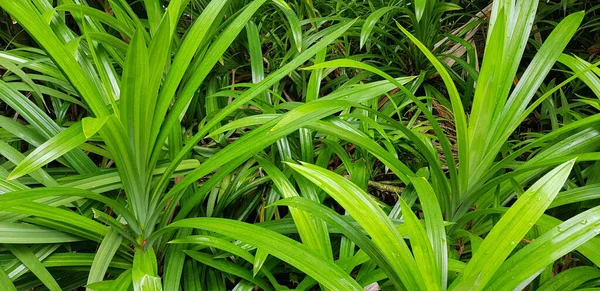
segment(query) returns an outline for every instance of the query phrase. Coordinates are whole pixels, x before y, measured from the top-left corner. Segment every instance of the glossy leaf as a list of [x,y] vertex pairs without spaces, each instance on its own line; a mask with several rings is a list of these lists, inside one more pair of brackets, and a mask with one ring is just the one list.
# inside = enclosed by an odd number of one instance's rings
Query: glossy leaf
[[[501,219],[498,223],[486,237],[479,248],[478,252],[467,265],[460,279],[456,281],[453,285],[460,283],[467,284],[473,288],[479,290],[486,286],[493,276],[510,253],[516,246],[517,242],[521,240],[527,232],[540,217],[560,190],[568,176],[574,163],[573,159],[557,167],[540,179],[525,192]],[[465,287],[468,285],[461,285]]]

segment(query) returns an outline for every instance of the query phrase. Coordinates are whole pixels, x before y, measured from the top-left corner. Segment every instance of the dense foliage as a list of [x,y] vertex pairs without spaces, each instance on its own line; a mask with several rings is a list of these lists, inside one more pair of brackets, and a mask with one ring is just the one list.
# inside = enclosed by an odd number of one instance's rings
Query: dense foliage
[[0,69],[0,290],[361,290],[595,290],[600,287],[600,128],[600,4],[586,0],[373,0],[369,1],[277,0],[0,0]]

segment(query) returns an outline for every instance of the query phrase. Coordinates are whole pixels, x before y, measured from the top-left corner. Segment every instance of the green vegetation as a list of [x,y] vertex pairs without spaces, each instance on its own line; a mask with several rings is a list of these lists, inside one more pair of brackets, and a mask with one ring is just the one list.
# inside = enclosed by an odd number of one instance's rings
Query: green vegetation
[[600,138],[600,5],[584,0],[394,0],[390,1],[254,0],[0,0],[1,15],[0,88],[0,290],[315,290],[597,290],[600,286]]

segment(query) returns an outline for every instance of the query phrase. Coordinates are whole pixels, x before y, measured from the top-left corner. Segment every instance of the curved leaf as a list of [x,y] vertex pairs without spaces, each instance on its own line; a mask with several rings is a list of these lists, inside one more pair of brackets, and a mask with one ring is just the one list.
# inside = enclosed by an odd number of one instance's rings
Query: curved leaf
[[458,288],[459,283],[462,289],[468,286],[474,290],[480,290],[485,287],[504,261],[515,247],[517,242],[521,240],[533,225],[543,214],[563,185],[576,161],[572,160],[557,167],[541,178],[526,191],[513,205],[500,220],[484,240],[476,253],[467,265],[461,277],[454,282],[451,287]]
[[396,273],[401,274],[400,278],[405,286],[410,290],[420,290],[426,288],[422,284],[422,277],[419,273],[414,259],[404,240],[393,225],[393,224],[376,202],[367,194],[357,186],[340,176],[325,169],[309,164],[299,165],[288,163],[288,165],[325,191],[339,203],[367,232],[372,238],[374,242],[382,252]]
[[[190,218],[174,222],[166,228],[174,228],[189,227],[202,229],[226,235],[230,237],[236,238],[260,248],[266,248],[270,254],[292,265],[313,278],[328,288],[336,290],[363,290],[353,279],[337,266],[330,261],[322,259],[320,256],[311,251],[305,246],[293,240],[282,235],[258,226],[227,219],[215,218]],[[318,269],[313,266],[320,266]]]
[[363,24],[360,35],[360,49],[364,46],[371,35],[371,33],[378,20],[384,15],[392,10],[399,9],[399,7],[393,6],[389,6],[387,7],[383,7],[378,9],[372,13],[368,16]]

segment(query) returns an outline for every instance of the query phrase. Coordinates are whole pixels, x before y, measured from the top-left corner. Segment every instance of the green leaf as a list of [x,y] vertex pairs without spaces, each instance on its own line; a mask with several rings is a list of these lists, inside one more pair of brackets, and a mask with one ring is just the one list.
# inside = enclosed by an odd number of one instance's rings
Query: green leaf
[[[119,232],[113,229],[110,229],[107,234],[102,241],[98,250],[95,256],[88,275],[87,284],[102,281],[107,270],[116,252],[120,246],[122,241],[122,237]],[[86,290],[94,290],[90,288],[86,288]]]
[[161,278],[158,275],[157,259],[153,249],[149,249],[145,250],[136,250],[133,264],[132,275],[133,287],[135,291],[157,291],[162,290]]
[[86,37],[91,39],[104,45],[109,46],[115,49],[125,55],[129,45],[122,40],[118,38],[107,33],[99,32],[86,32],[85,35]]
[[[4,141],[0,140],[0,150],[5,158],[12,163],[16,165],[22,162],[26,157],[16,149]],[[58,186],[58,184],[47,172],[42,169],[38,169],[30,173],[31,178],[37,181],[41,184],[45,186]],[[12,188],[20,184],[22,184],[17,181],[7,181],[7,183],[16,183],[11,186],[5,185]],[[4,173],[4,177],[8,180],[9,173]],[[28,187],[19,187],[25,189]]]
[[147,125],[151,124],[152,120],[148,118],[149,103],[147,99],[149,82],[149,61],[148,52],[143,35],[142,29],[137,29],[133,39],[129,45],[126,60],[121,79],[120,112],[119,118],[125,128],[135,155],[136,160],[140,171],[146,168],[146,156],[148,152],[149,134],[150,129]]
[[144,5],[146,9],[148,20],[151,30],[152,34],[154,34],[158,28],[160,21],[162,17],[162,6],[159,0],[144,0]]
[[[422,102],[398,80],[394,79],[388,74],[373,66],[350,59],[338,59],[335,60],[316,64],[306,69],[325,68],[348,67],[360,69],[378,74],[397,87],[402,92],[410,98],[425,115],[432,126],[434,131],[439,139],[444,153],[447,156],[453,156],[450,142],[437,120]],[[410,130],[403,128],[403,126],[392,119],[386,116],[381,116],[384,118],[389,120],[398,127],[406,134],[418,143],[423,144]],[[450,173],[451,182],[457,179],[456,168],[453,158],[448,161],[448,169]],[[407,184],[410,183],[403,174],[395,171],[399,178]],[[453,183],[455,191],[458,191],[458,183]],[[443,202],[445,197],[442,192],[439,196]],[[372,110],[374,114],[381,115],[378,111]],[[449,211],[450,206],[448,202],[445,208]],[[412,172],[409,170],[404,170],[404,172]],[[369,149],[373,147],[370,146],[365,148]],[[327,99],[329,98],[321,98],[321,100]]]
[[53,9],[57,11],[69,11],[76,15],[83,15],[88,16],[109,26],[122,33],[130,39],[134,34],[132,30],[124,23],[118,19],[105,12],[86,5],[72,4],[62,4]]
[[[100,91],[93,83],[82,67],[73,57],[68,50],[58,38],[49,25],[45,23],[39,12],[28,9],[27,5],[10,1],[2,3],[3,9],[12,15],[19,23],[23,27],[27,29],[40,45],[45,49],[55,62],[62,70],[68,79],[79,92],[96,116],[103,116],[109,114]],[[81,9],[90,10],[94,13],[102,15],[100,17],[115,19],[107,14],[95,9],[81,5],[73,5],[69,6],[61,5],[65,8],[73,8],[80,12]],[[55,9],[59,10],[60,6]],[[34,17],[31,16],[34,12]]]
[[[414,4],[415,14],[417,21],[420,22],[425,12],[425,8],[426,10],[428,0],[419,0],[414,0]],[[429,1],[433,1],[431,0],[429,0]]]
[[600,198],[600,184],[592,184],[567,190],[567,191],[560,192],[549,207],[552,208],[560,206],[579,202],[592,200]]
[[595,207],[575,216],[551,229],[517,252],[504,262],[490,283],[489,288],[497,290],[511,290],[528,283],[528,279],[544,268],[563,256],[593,239],[600,230],[600,207]]
[[[253,264],[256,260],[254,256],[247,251],[242,245],[230,242],[224,239],[219,238],[211,236],[199,235],[193,236],[188,236],[176,239],[169,243],[177,245],[184,247],[188,244],[194,244],[203,246],[216,248],[239,257],[248,262]],[[271,283],[275,286],[280,287],[277,281],[269,271],[265,268],[261,268],[258,272],[265,274]],[[253,277],[257,276],[254,273]]]
[[[227,49],[239,34],[253,14],[259,9],[266,0],[257,0],[251,2],[227,27],[210,46],[204,55],[197,67],[190,74],[178,97],[175,101],[174,106],[169,107],[180,80],[185,72],[181,68],[187,68],[198,47],[209,32],[212,22],[211,20],[217,16],[224,2],[216,1],[211,1],[215,6],[206,17],[207,19],[197,19],[196,22],[200,27],[196,30],[192,30],[202,39],[191,39],[189,43],[189,49],[186,45],[188,38],[195,37],[188,35],[179,51],[186,49],[190,50],[179,59],[179,53],[175,60],[172,67],[177,68],[173,73],[173,80],[170,79],[171,71],[167,76],[167,78],[159,96],[154,116],[163,117],[170,107],[166,120],[157,117],[153,122],[151,140],[155,140],[153,154],[153,159],[150,164],[154,164],[158,159],[159,153],[170,131],[175,125],[179,123],[182,116],[189,104],[191,99],[206,77],[217,62],[223,55]],[[211,128],[215,124],[209,125],[207,123],[206,127]]]
[[[321,254],[325,258],[333,258],[331,244],[328,231],[325,225],[323,225],[321,221],[314,220],[310,214],[296,209],[290,209],[290,212],[294,221],[302,242],[304,244],[316,252]],[[268,174],[279,194],[284,198],[299,197],[299,195],[294,186],[278,168],[270,161],[258,155],[256,157],[259,164]]]
[[[172,245],[168,247],[163,266],[164,266],[163,277],[163,290],[173,290],[179,288],[182,274],[184,267],[186,256],[183,250],[187,248],[187,245],[183,244],[176,245]],[[175,239],[189,237],[192,233],[192,229],[182,229],[177,232]]]
[[[576,73],[583,71],[588,67],[592,65],[591,64],[580,58],[572,56],[566,54],[562,54],[558,59],[559,62],[567,66]],[[600,98],[600,79],[597,74],[599,73],[589,70],[581,74],[578,78],[580,79],[594,92],[597,98]]]
[[389,6],[387,7],[383,7],[378,9],[372,13],[368,16],[363,24],[360,35],[360,49],[364,46],[370,37],[373,29],[376,24],[382,16],[391,11],[400,8],[393,6]]
[[253,263],[253,277],[255,277],[261,269],[265,262],[268,256],[268,252],[265,251],[261,249],[257,249],[254,262]]
[[360,252],[366,253],[388,276],[395,286],[401,287],[399,274],[395,273],[382,253],[367,236],[363,233],[362,229],[354,224],[348,222],[345,218],[338,214],[333,210],[320,203],[301,197],[293,197],[280,200],[270,205],[275,206],[283,205],[302,210],[327,222],[330,227],[335,227],[353,242],[360,247]]
[[119,276],[114,282],[111,291],[125,291],[130,290],[130,286],[132,282],[132,273],[131,269],[128,269],[120,275]]
[[[461,173],[465,171],[469,174],[476,173],[475,169],[481,167],[481,163],[488,152],[487,146],[490,132],[494,130],[493,123],[496,115],[495,110],[503,108],[503,94],[505,84],[501,83],[503,77],[501,71],[509,67],[502,66],[503,58],[505,51],[505,46],[508,39],[506,36],[506,25],[504,21],[506,10],[500,10],[498,18],[500,19],[490,34],[488,43],[492,44],[492,46],[487,46],[484,55],[484,59],[478,79],[476,88],[473,99],[473,103],[469,118],[468,137],[470,145],[469,148],[480,149],[470,151],[468,161],[467,167],[461,167]],[[476,182],[478,177],[475,175],[469,175],[469,183]],[[461,165],[464,165],[467,160],[460,160]]]
[[0,210],[5,210],[17,206],[27,201],[33,201],[42,198],[57,196],[55,197],[83,197],[99,201],[107,205],[118,214],[123,216],[127,220],[129,225],[135,232],[139,232],[139,227],[137,226],[137,222],[129,210],[113,199],[87,190],[63,187],[45,187],[41,188],[29,189],[7,193],[0,195]]
[[[83,266],[88,267],[92,266],[94,261],[95,253],[82,253],[68,252],[66,253],[54,253],[45,258],[42,263],[45,267],[50,268],[50,267],[54,268],[64,266]],[[110,268],[126,270],[130,269],[132,265],[131,261],[123,258],[114,258],[110,264]]]
[[[483,150],[475,151],[471,161],[473,165],[470,176],[476,181],[493,162],[495,157],[510,136],[519,125],[525,117],[523,114],[545,78],[577,30],[583,18],[583,12],[568,15],[564,20],[560,22],[545,41],[520,78],[518,83],[504,104],[502,103],[502,109],[496,109],[496,113],[492,114],[490,107],[485,114],[491,116],[491,124],[485,128],[480,121],[476,126],[481,126],[480,133],[482,137],[473,136],[472,146]],[[481,103],[489,105],[488,95],[493,93],[482,93],[483,95]],[[492,65],[488,70],[497,71],[497,65]],[[479,154],[483,154],[483,157],[474,157]],[[476,145],[477,140],[483,142]],[[482,136],[489,140],[483,141]],[[472,114],[472,119],[476,116]],[[478,82],[483,81],[481,78]]]
[[[298,56],[278,70],[267,77],[261,82],[253,86],[247,90],[226,107],[219,111],[188,143],[173,162],[159,183],[163,186],[156,188],[162,191],[168,181],[167,176],[171,176],[171,172],[177,165],[198,142],[208,133],[211,128],[220,123],[222,119],[249,101],[287,75],[319,51],[325,48],[352,26],[356,20],[330,27],[332,30],[320,41],[303,52]],[[172,188],[166,196],[169,197],[194,182],[200,177],[204,176],[207,168],[203,167],[199,167]],[[339,93],[338,97],[346,97],[348,94]],[[215,155],[210,159],[222,158]],[[159,192],[155,191],[154,195],[157,196]],[[157,154],[154,158],[158,158]],[[217,164],[210,162],[214,165]]]
[[[50,139],[61,133],[64,130],[40,108],[38,107],[30,100],[7,83],[0,81],[0,98],[14,110],[18,112],[40,135],[46,139]],[[66,154],[65,158],[75,170],[82,174],[91,173],[97,171],[97,168],[88,156],[81,150],[76,149]]]
[[96,240],[107,233],[107,228],[103,225],[91,219],[69,210],[58,208],[35,202],[20,202],[19,205],[8,208],[5,211],[40,217],[56,221],[60,223],[60,227],[55,227],[55,229],[90,239]]
[[410,181],[408,177],[414,175],[410,168],[395,156],[383,148],[368,136],[352,128],[346,124],[334,118],[329,118],[331,119],[311,122],[308,127],[314,130],[331,135],[350,142],[367,150],[383,163],[403,181],[408,184]]
[[61,232],[54,230],[40,228],[30,224],[20,223],[0,222],[0,243],[9,244],[36,244],[59,243],[63,243],[81,241],[82,238]]
[[38,147],[14,168],[8,178],[10,180],[17,178],[30,173],[38,169],[61,156],[85,143],[86,139],[82,130],[82,123],[78,122],[50,139]]
[[422,276],[419,272],[417,266],[413,257],[402,237],[398,232],[391,221],[375,201],[367,194],[357,186],[340,176],[325,169],[309,164],[304,163],[302,166],[289,163],[287,164],[308,179],[335,199],[361,226],[372,238],[374,242],[384,255],[396,273],[404,275],[400,278],[403,284],[410,290],[418,290],[425,289],[423,283]]
[[126,291],[130,290],[131,280],[131,269],[128,269],[122,273],[118,276],[116,280],[107,280],[93,283],[86,285],[86,288],[89,289],[101,291]]
[[[426,46],[397,22],[396,21],[397,26],[422,52],[435,68],[440,75],[445,85],[450,97],[456,130],[458,153],[458,159],[461,165],[461,170],[459,173],[459,189],[454,190],[460,193],[467,190],[468,184],[469,143],[468,141],[467,120],[465,111],[462,102],[462,100],[454,83],[450,75],[443,64],[428,50]],[[453,162],[449,161],[450,166],[453,166]],[[446,153],[447,157],[453,156]]]
[[[250,56],[250,62],[252,78],[252,82],[255,84],[263,80],[265,76],[264,71],[262,44],[257,25],[250,20],[246,26],[246,33],[248,40],[248,52]],[[272,103],[269,93],[264,93],[264,98],[267,103]]]
[[51,9],[46,11],[42,14],[42,17],[47,24],[50,25],[54,17],[54,15],[56,12],[56,10],[55,9]]
[[[189,227],[202,229],[218,233],[239,239],[256,247],[268,249],[270,254],[292,265],[313,278],[328,288],[335,290],[363,290],[352,278],[331,261],[322,259],[321,256],[311,251],[305,246],[291,239],[267,229],[257,226],[233,220],[218,218],[190,218],[171,223],[166,229],[173,228]],[[318,269],[313,266],[321,266]]]
[[0,268],[0,291],[17,291],[17,290],[13,283],[10,279],[8,275],[6,273],[3,268]]
[[287,3],[283,0],[273,0],[273,3],[283,12],[286,17],[288,21],[296,49],[300,52],[302,51],[302,31],[299,18],[296,14]]
[[263,124],[269,121],[281,116],[281,114],[258,114],[237,119],[230,122],[225,125],[220,127],[211,133],[208,137],[213,138],[222,133],[240,128]]
[[31,250],[27,246],[15,245],[11,245],[9,244],[5,246],[10,250],[10,252],[14,255],[47,287],[52,291],[61,291],[61,288],[52,276],[48,271],[42,264]]
[[506,213],[487,236],[472,259],[468,263],[461,277],[454,282],[452,288],[460,284],[464,287],[469,286],[474,290],[481,290],[486,286],[517,244],[525,235],[533,225],[543,214],[566,181],[575,161],[571,160],[557,167],[542,177],[528,189]]
[[595,279],[600,278],[600,272],[597,268],[591,267],[583,266],[581,267],[569,268],[569,269],[560,273],[549,280],[537,289],[539,291],[556,291],[571,290],[575,290],[582,284],[588,281]]
[[[222,9],[227,3],[226,1],[210,1],[210,3],[205,7],[200,15],[186,33],[183,42],[174,58],[171,66],[161,87],[156,106],[154,116],[159,117],[165,116],[171,104],[173,98],[182,80],[184,75],[196,53],[201,46],[211,34],[210,30],[213,24],[218,23],[217,19]],[[153,118],[152,128],[151,141],[154,142],[159,133],[163,118]],[[176,23],[172,23],[171,27],[174,27]],[[177,21],[177,19],[172,20]]]
[[78,38],[74,38],[68,42],[65,46],[67,49],[68,50],[70,51],[74,58],[78,59],[78,53],[79,47],[81,40],[82,37],[76,37]]
[[448,269],[448,250],[446,234],[444,222],[441,210],[433,188],[425,178],[421,177],[414,178],[410,176],[410,179],[418,195],[420,203],[425,219],[426,231],[432,246],[432,250],[434,254],[435,258],[436,269],[439,270],[441,278],[441,288],[446,290]]
[[96,118],[90,117],[86,117],[82,119],[82,127],[84,135],[85,138],[88,139],[94,136],[103,126],[109,118],[109,116],[105,116],[105,117]]
[[[154,121],[154,114],[158,98],[159,90],[163,84],[162,81],[166,69],[171,63],[171,43],[172,45],[171,35],[174,29],[170,25],[170,19],[165,16],[162,21],[157,31],[153,36],[148,46],[148,73],[146,82],[148,86],[145,90],[145,100],[148,104],[143,108],[147,111],[141,113],[143,118],[145,114],[146,125],[145,134],[148,140],[148,150],[151,150],[150,145],[152,142],[150,139],[151,130],[148,125]],[[176,9],[177,4],[182,1],[172,1],[169,5],[172,9]],[[150,152],[147,152],[148,159]]]
[[255,278],[250,271],[238,265],[234,264],[222,259],[216,259],[209,255],[204,253],[191,251],[184,251],[187,255],[203,264],[207,265],[222,271],[236,276],[242,278],[255,284],[263,290],[274,290],[270,286],[266,284],[263,280],[259,278]]
[[[318,99],[320,94],[321,86],[321,82],[323,78],[323,71],[325,70],[320,69],[316,69],[311,72],[308,83],[305,90],[305,99],[304,97],[306,103],[314,101]],[[322,50],[316,54],[313,63],[319,63],[325,61],[327,54],[327,50]],[[311,146],[307,144],[307,147],[313,148]]]
[[404,220],[407,227],[407,233],[411,243],[411,247],[418,269],[421,273],[427,290],[442,290],[440,269],[438,268],[435,254],[424,227],[408,205],[402,198],[398,198],[400,203]]
[[352,106],[353,104],[347,101],[341,100],[325,100],[317,100],[300,106],[292,110],[283,116],[283,117],[276,125],[272,127],[270,131],[276,131],[277,129],[285,127],[294,122],[296,122],[300,119],[309,120],[316,119],[320,119],[342,110],[344,108]]
[[35,98],[37,103],[40,108],[47,108],[47,105],[43,97],[38,85],[36,85],[30,77],[19,67],[14,64],[9,60],[0,56],[0,65],[4,67],[6,70],[11,72],[19,77],[29,88]]

